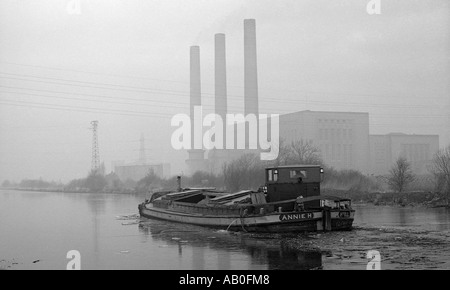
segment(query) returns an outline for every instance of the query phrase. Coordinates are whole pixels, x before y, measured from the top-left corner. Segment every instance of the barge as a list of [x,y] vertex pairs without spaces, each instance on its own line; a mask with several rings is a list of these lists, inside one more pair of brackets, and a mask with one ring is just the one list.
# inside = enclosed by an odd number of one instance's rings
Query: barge
[[181,188],[180,176],[178,191],[159,192],[153,194],[151,198],[142,203],[138,206],[141,217],[158,219],[234,231],[257,232],[302,232],[351,230],[355,212],[351,206],[351,200],[334,196],[325,196],[320,194],[320,184],[323,179],[324,170],[319,165],[300,165],[265,168],[266,184],[257,191],[247,190],[231,193],[221,192],[211,188]]

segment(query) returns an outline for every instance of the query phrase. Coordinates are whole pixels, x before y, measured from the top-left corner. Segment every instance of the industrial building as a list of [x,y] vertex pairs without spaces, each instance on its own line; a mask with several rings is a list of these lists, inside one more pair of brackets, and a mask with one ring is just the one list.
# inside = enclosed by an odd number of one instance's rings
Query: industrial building
[[112,165],[115,174],[123,181],[129,180],[138,181],[146,176],[150,173],[152,173],[161,178],[171,178],[171,169],[170,164],[166,163],[159,163],[151,164],[147,163],[144,134],[141,134],[140,142],[139,159],[137,162],[130,164],[126,164],[122,161],[114,161]]
[[434,154],[439,150],[439,135],[411,135],[400,133],[391,133],[384,135],[369,135],[370,153],[370,173],[377,175],[386,174],[390,169],[399,157],[405,157],[410,164],[415,174],[422,174],[426,173]]
[[[387,174],[391,166],[400,155],[405,156],[412,164],[414,170],[418,173],[424,172],[439,144],[439,135],[407,135],[403,134],[369,135],[369,113],[365,112],[299,111],[279,116],[280,132],[280,139],[289,144],[293,141],[302,140],[311,142],[315,146],[320,149],[320,155],[325,164],[336,169],[351,169],[360,171],[365,174]],[[259,111],[257,63],[256,28],[255,19],[244,19],[244,109],[245,115],[253,114],[257,116]],[[223,164],[236,159],[246,153],[259,153],[259,149],[215,149],[207,151],[199,149],[188,150],[187,166],[189,174],[200,171],[218,174],[222,172]],[[224,34],[215,34],[215,113],[224,119],[228,111],[227,101],[226,43]],[[201,106],[201,97],[200,50],[199,46],[192,46],[190,52],[190,101],[191,123],[194,122],[194,106]],[[245,148],[249,148],[249,131],[247,126]],[[192,138],[192,145],[194,149],[194,138]],[[257,130],[256,137],[258,139],[259,130]],[[223,141],[226,145],[226,136]]]
[[170,169],[170,164],[166,163],[162,163],[160,164],[142,164],[122,165],[118,165],[114,166],[114,173],[123,181],[129,180],[138,181],[143,178],[148,174],[152,172],[157,176],[161,178],[168,178],[171,176]]
[[[256,37],[256,24],[254,19],[244,19],[244,107],[245,115],[252,114],[258,116],[258,89],[257,66]],[[215,113],[224,119],[228,111],[227,104],[227,86],[226,63],[226,43],[225,34],[220,33],[215,35]],[[208,153],[208,159],[205,158],[205,150],[197,149],[188,150],[188,158],[186,161],[189,173],[192,174],[197,171],[205,171],[215,173],[221,170],[223,163],[241,156],[245,150],[214,150]],[[200,49],[197,45],[190,48],[190,109],[191,123],[193,123],[194,111],[194,106],[201,106],[201,83],[200,60]],[[194,138],[191,138],[191,148],[194,148]],[[246,148],[248,148],[249,141],[246,136]],[[192,127],[191,136],[194,136],[193,125]],[[224,145],[226,144],[226,138],[223,139]]]
[[357,112],[331,112],[309,111],[302,111],[280,116],[280,138],[284,140],[288,144],[294,141],[302,139],[310,142],[320,149],[321,155],[324,163],[337,169],[355,169],[365,173],[368,172],[369,132],[369,114]]

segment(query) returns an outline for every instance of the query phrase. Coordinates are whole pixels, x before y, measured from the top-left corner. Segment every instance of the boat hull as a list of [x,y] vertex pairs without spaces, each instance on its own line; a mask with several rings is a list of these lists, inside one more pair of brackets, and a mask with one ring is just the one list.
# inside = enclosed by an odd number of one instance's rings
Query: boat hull
[[328,225],[323,211],[286,212],[247,216],[231,215],[208,215],[180,212],[155,207],[151,204],[141,204],[139,207],[139,212],[142,217],[196,225],[217,228],[226,230],[252,232],[270,232],[274,233],[287,232],[305,232],[324,231],[329,230],[333,231],[338,230],[351,230],[354,217],[354,210],[330,210],[328,216],[330,221]]

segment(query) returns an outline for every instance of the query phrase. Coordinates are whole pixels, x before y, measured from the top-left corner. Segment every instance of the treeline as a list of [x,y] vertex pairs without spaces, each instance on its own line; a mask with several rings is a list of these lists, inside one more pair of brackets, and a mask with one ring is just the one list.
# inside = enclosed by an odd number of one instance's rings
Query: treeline
[[[286,165],[323,165],[325,173],[321,187],[325,193],[340,192],[353,195],[358,194],[395,192],[402,193],[407,191],[426,192],[438,192],[443,194],[448,203],[450,195],[450,145],[435,154],[432,164],[429,169],[429,174],[421,175],[413,175],[409,162],[401,156],[388,172],[382,176],[369,176],[355,170],[337,170],[324,164],[320,157],[320,150],[310,142],[302,140],[289,143],[280,142],[278,159],[271,161],[262,161],[257,154],[246,154],[237,159],[224,164],[220,173],[216,175],[199,171],[188,177],[182,176],[182,187],[214,187],[220,190],[235,191],[246,189],[256,190],[265,183],[265,168]],[[45,189],[78,192],[131,193],[144,193],[177,189],[177,177],[167,178],[161,178],[151,170],[145,177],[138,181],[128,180],[122,181],[114,172],[106,175],[99,172],[90,172],[86,178],[76,179],[64,185],[60,183],[26,179],[17,184],[7,180],[2,183],[2,188]]]
[[[436,198],[435,194],[447,204],[449,204],[450,196],[450,145],[438,151],[433,157],[427,173],[418,176],[412,171],[411,164],[402,156],[394,163],[389,171],[384,175],[377,176],[364,174],[356,170],[337,170],[324,164],[320,156],[320,150],[309,141],[300,140],[290,143],[281,142],[278,159],[270,162],[260,160],[258,155],[248,154],[241,157],[224,165],[221,174],[212,178],[217,182],[204,182],[204,185],[214,186],[232,191],[237,191],[243,189],[258,189],[265,181],[265,168],[283,165],[323,165],[325,174],[321,187],[325,193],[343,193],[347,195],[366,195],[370,193],[384,194],[389,193],[397,194],[412,193],[417,194],[426,193],[434,199]],[[208,174],[203,173],[204,178],[208,181]]]
[[30,179],[25,179],[17,183],[17,182],[6,180],[2,182],[1,187],[9,189],[36,190],[41,191],[51,191],[74,192],[103,192],[126,193],[133,192],[136,182],[129,180],[123,182],[113,173],[106,175],[95,172],[90,172],[85,178],[75,179],[66,184],[52,181],[51,182],[40,179],[36,180]]
[[134,187],[136,186],[136,182],[132,180],[127,180],[123,181],[113,172],[109,174],[105,175],[100,172],[91,171],[86,178],[77,179],[71,180],[68,184],[64,186],[64,191],[75,192],[81,192],[104,193],[130,193],[134,192]]
[[1,187],[4,188],[14,188],[33,189],[56,189],[61,188],[65,185],[59,182],[51,181],[51,182],[40,179],[24,179],[17,183],[13,181],[6,180],[2,182]]
[[272,161],[261,161],[257,155],[249,154],[242,157],[227,164],[223,168],[223,175],[224,185],[227,189],[235,191],[246,188],[256,189],[265,183],[265,167],[272,167],[290,165],[322,165],[324,169],[324,179],[321,185],[322,189],[332,188],[365,192],[381,190],[381,185],[376,178],[367,176],[356,170],[337,170],[326,165],[321,158],[320,151],[312,142],[304,140],[299,140],[289,143],[281,140],[279,150],[279,154],[277,159]]

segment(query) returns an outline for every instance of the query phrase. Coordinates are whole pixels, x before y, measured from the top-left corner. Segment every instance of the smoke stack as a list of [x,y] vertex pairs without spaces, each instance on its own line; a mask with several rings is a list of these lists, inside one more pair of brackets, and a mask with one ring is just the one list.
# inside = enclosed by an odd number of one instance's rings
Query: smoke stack
[[[220,33],[215,35],[215,111],[217,115],[221,116],[222,120],[226,121],[227,107],[227,85],[226,62],[226,47],[225,34]],[[224,145],[227,143],[224,137]]]
[[190,49],[190,107],[191,129],[191,148],[194,148],[194,125],[193,127],[194,121],[194,106],[201,106],[201,86],[200,63],[200,50],[199,46],[191,46]]
[[181,176],[177,176],[177,191],[180,192],[182,191],[181,182]]
[[245,90],[244,88],[245,108],[245,115],[250,114],[254,114],[258,117],[258,91],[257,68],[257,60],[256,37],[256,25],[254,19],[245,19],[244,22],[244,82]]
[[[244,22],[244,106],[245,116],[252,114],[256,116],[257,126],[257,131],[250,134],[249,131],[250,129],[249,124],[246,124],[246,129],[245,148],[258,148],[259,129],[258,94],[257,65],[256,35],[256,25],[254,19],[245,19]],[[250,140],[250,135],[253,135],[257,138]]]
[[[191,46],[190,49],[190,108],[191,130],[191,149],[187,151],[189,156],[186,162],[189,168],[191,175],[197,171],[205,170],[204,149],[194,149],[197,148],[202,148],[202,120],[197,120],[194,123],[195,115],[195,107],[201,106],[201,86],[200,63],[200,48],[197,46]],[[199,123],[196,127],[195,123]]]

